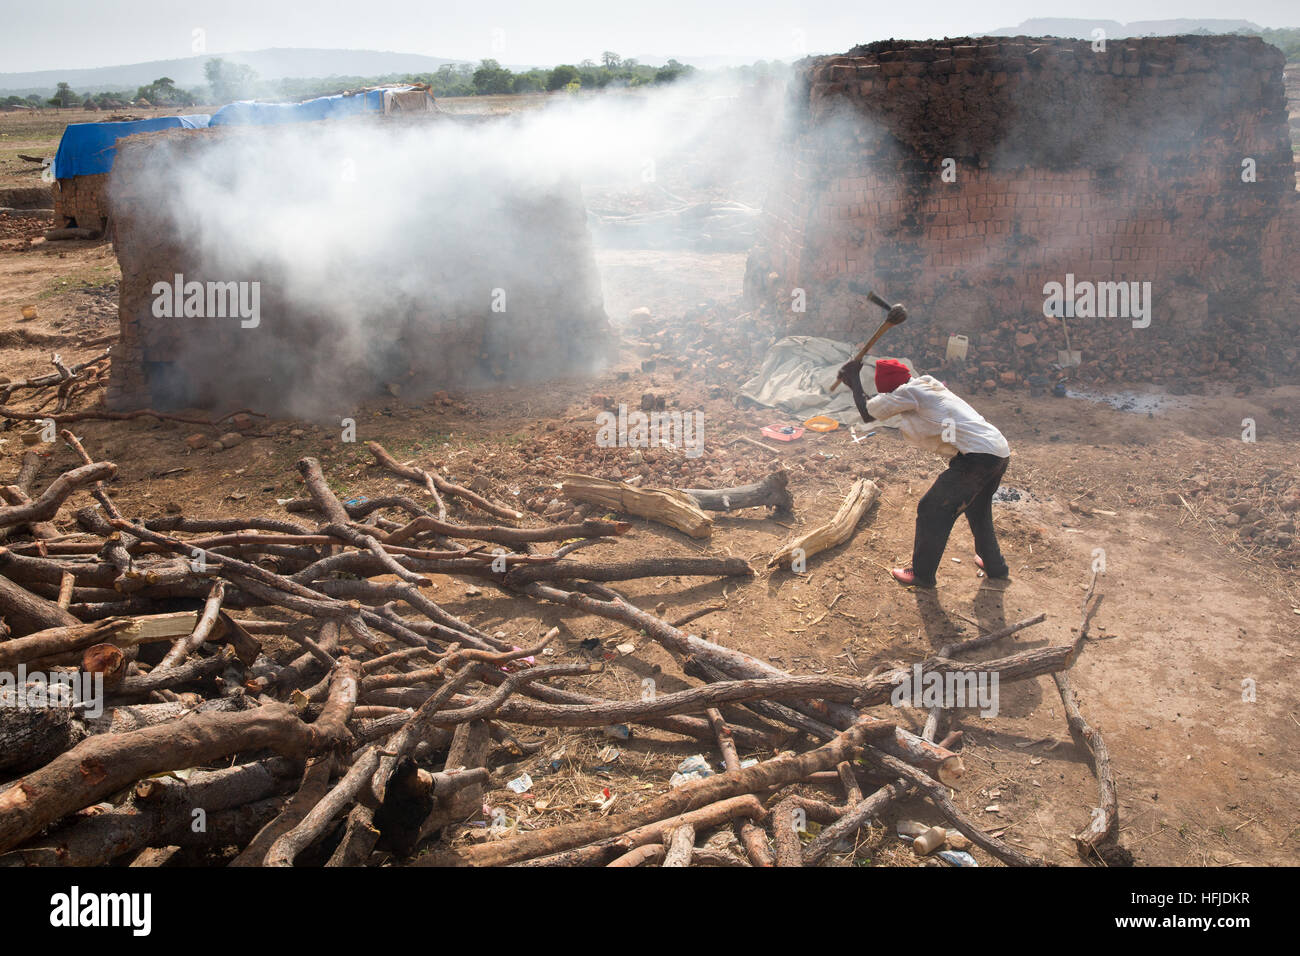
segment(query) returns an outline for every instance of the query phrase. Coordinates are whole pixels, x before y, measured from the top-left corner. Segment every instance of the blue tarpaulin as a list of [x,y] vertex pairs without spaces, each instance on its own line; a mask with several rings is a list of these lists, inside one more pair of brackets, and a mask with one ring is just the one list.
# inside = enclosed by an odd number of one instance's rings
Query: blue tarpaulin
[[384,107],[384,90],[377,89],[351,95],[337,95],[318,98],[299,103],[267,103],[244,101],[228,104],[212,115],[210,125],[272,125],[333,119],[369,112],[383,113]]
[[[213,114],[178,116],[126,122],[68,124],[55,157],[54,176],[59,179],[110,172],[115,156],[117,139],[134,134],[172,128],[199,128],[228,125],[274,125],[332,119],[372,112],[384,113],[386,90],[381,88],[348,95],[342,94],[318,98],[298,103],[269,103],[242,101],[223,106]],[[401,92],[414,87],[394,87],[391,92]]]
[[54,176],[59,179],[110,172],[115,157],[117,139],[136,134],[172,128],[202,128],[209,125],[209,116],[205,114],[165,117],[138,121],[70,124],[66,127],[54,160]]

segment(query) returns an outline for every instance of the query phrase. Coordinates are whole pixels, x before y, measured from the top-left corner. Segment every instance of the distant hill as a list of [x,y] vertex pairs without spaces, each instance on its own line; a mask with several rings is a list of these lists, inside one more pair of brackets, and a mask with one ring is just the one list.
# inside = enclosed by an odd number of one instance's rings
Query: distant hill
[[435,72],[440,65],[467,61],[405,53],[359,50],[289,48],[275,48],[255,51],[197,55],[184,58],[97,68],[72,68],[19,73],[0,73],[0,95],[50,94],[58,82],[67,82],[78,92],[108,90],[133,90],[164,76],[170,77],[181,89],[205,85],[204,63],[215,57],[253,67],[261,80],[322,78],[332,76],[377,76],[394,73]]
[[982,34],[989,36],[1052,36],[1068,38],[1091,39],[1093,29],[1100,27],[1106,31],[1106,36],[1113,38],[1177,35],[1205,31],[1212,33],[1232,33],[1237,31],[1259,34],[1263,28],[1247,20],[1224,19],[1179,19],[1136,21],[1126,24],[1111,20],[1094,20],[1070,18],[1034,18],[1023,21],[1019,26],[1001,28]]

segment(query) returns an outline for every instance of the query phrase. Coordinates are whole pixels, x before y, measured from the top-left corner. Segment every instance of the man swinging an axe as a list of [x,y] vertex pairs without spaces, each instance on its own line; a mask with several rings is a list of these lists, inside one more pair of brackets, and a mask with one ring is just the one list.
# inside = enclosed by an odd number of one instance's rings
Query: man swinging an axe
[[833,389],[842,382],[850,388],[863,422],[899,417],[902,436],[912,444],[950,458],[949,465],[918,503],[912,566],[892,569],[891,574],[901,584],[929,588],[936,587],[936,574],[954,523],[965,512],[974,538],[977,565],[992,579],[1006,579],[1010,570],[1000,551],[993,523],[991,502],[1009,462],[1009,446],[1003,434],[943,384],[928,374],[913,378],[905,364],[891,359],[878,359],[875,364],[875,383],[878,394],[867,400],[860,378],[865,355],[886,330],[905,321],[908,315],[900,303],[891,307],[873,292],[867,298],[888,310],[887,318],[868,343],[841,368]]

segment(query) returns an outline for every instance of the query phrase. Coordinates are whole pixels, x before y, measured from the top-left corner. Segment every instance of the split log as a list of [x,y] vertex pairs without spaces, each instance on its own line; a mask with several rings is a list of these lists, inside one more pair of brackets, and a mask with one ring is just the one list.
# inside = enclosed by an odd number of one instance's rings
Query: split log
[[778,566],[789,567],[800,558],[804,561],[819,553],[844,543],[853,533],[860,519],[879,497],[880,489],[871,479],[860,479],[855,482],[841,507],[829,522],[795,538],[784,546],[768,560],[768,567]]
[[225,581],[217,580],[213,584],[204,608],[191,633],[177,640],[158,665],[160,669],[175,667],[200,648],[204,642],[213,637],[214,628],[220,623],[223,628],[225,624],[219,621],[219,614],[225,594]]
[[595,504],[616,512],[630,514],[666,525],[682,532],[693,538],[708,538],[713,531],[713,522],[689,494],[672,489],[658,488],[638,488],[623,482],[614,482],[591,476],[575,474],[567,474],[562,477],[562,491],[565,496],[575,501]]

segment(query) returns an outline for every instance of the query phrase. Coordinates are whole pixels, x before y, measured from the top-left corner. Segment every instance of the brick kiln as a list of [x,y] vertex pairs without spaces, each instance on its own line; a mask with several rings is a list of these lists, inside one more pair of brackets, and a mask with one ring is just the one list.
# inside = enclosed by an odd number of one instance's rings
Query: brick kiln
[[56,180],[53,192],[54,198],[54,228],[75,227],[91,229],[97,232],[103,232],[108,216],[106,190],[108,173],[66,177]]
[[[1300,220],[1283,85],[1284,57],[1253,37],[1186,37],[1115,40],[1096,52],[1089,42],[1021,37],[872,43],[843,55],[804,60],[793,86],[782,161],[766,204],[762,239],[750,257],[745,292],[775,316],[779,330],[861,340],[881,317],[863,303],[863,285],[873,284],[919,319],[896,331],[888,348],[930,370],[942,366],[949,332],[971,337],[967,382],[1011,385],[1048,370],[1067,341],[1082,354],[1081,376],[1099,381],[1137,380],[1174,383],[1187,374],[1296,374]],[[1046,285],[1070,282],[1151,282],[1151,324],[1143,328],[1118,317],[1045,317]],[[804,289],[806,312],[792,311],[794,289]]]
[[[276,164],[279,138],[299,135],[299,128],[230,127],[155,133],[121,140],[110,183],[111,227],[122,274],[120,297],[121,340],[114,357],[107,402],[113,409],[248,406],[263,412],[339,418],[355,400],[385,391],[405,398],[488,381],[535,379],[589,369],[604,349],[608,327],[582,199],[575,183],[538,194],[492,180],[489,170],[474,184],[447,183],[434,199],[423,193],[393,199],[393,186],[368,181],[359,170],[357,188],[374,190],[376,205],[403,214],[390,228],[374,222],[384,214],[350,206],[359,236],[319,226],[336,213],[329,197],[296,197],[305,219],[298,234],[285,227],[283,207],[239,201],[249,237],[272,233],[283,240],[243,250],[240,235],[214,248],[203,215],[178,223],[158,176],[160,150],[168,169],[217,168],[233,180],[248,162]],[[164,293],[164,315],[158,316],[159,282],[172,288],[178,275],[201,284],[210,307],[213,285],[258,280],[260,318],[255,324],[233,317],[193,317],[176,308],[189,294]],[[392,124],[356,120],[351,132],[365,148],[389,149]],[[301,170],[284,169],[284,191],[303,191]],[[320,281],[302,282],[302,257],[311,256]],[[335,176],[345,160],[336,154],[319,158]],[[237,150],[243,160],[213,162],[224,150]],[[233,288],[224,315],[236,315]]]

